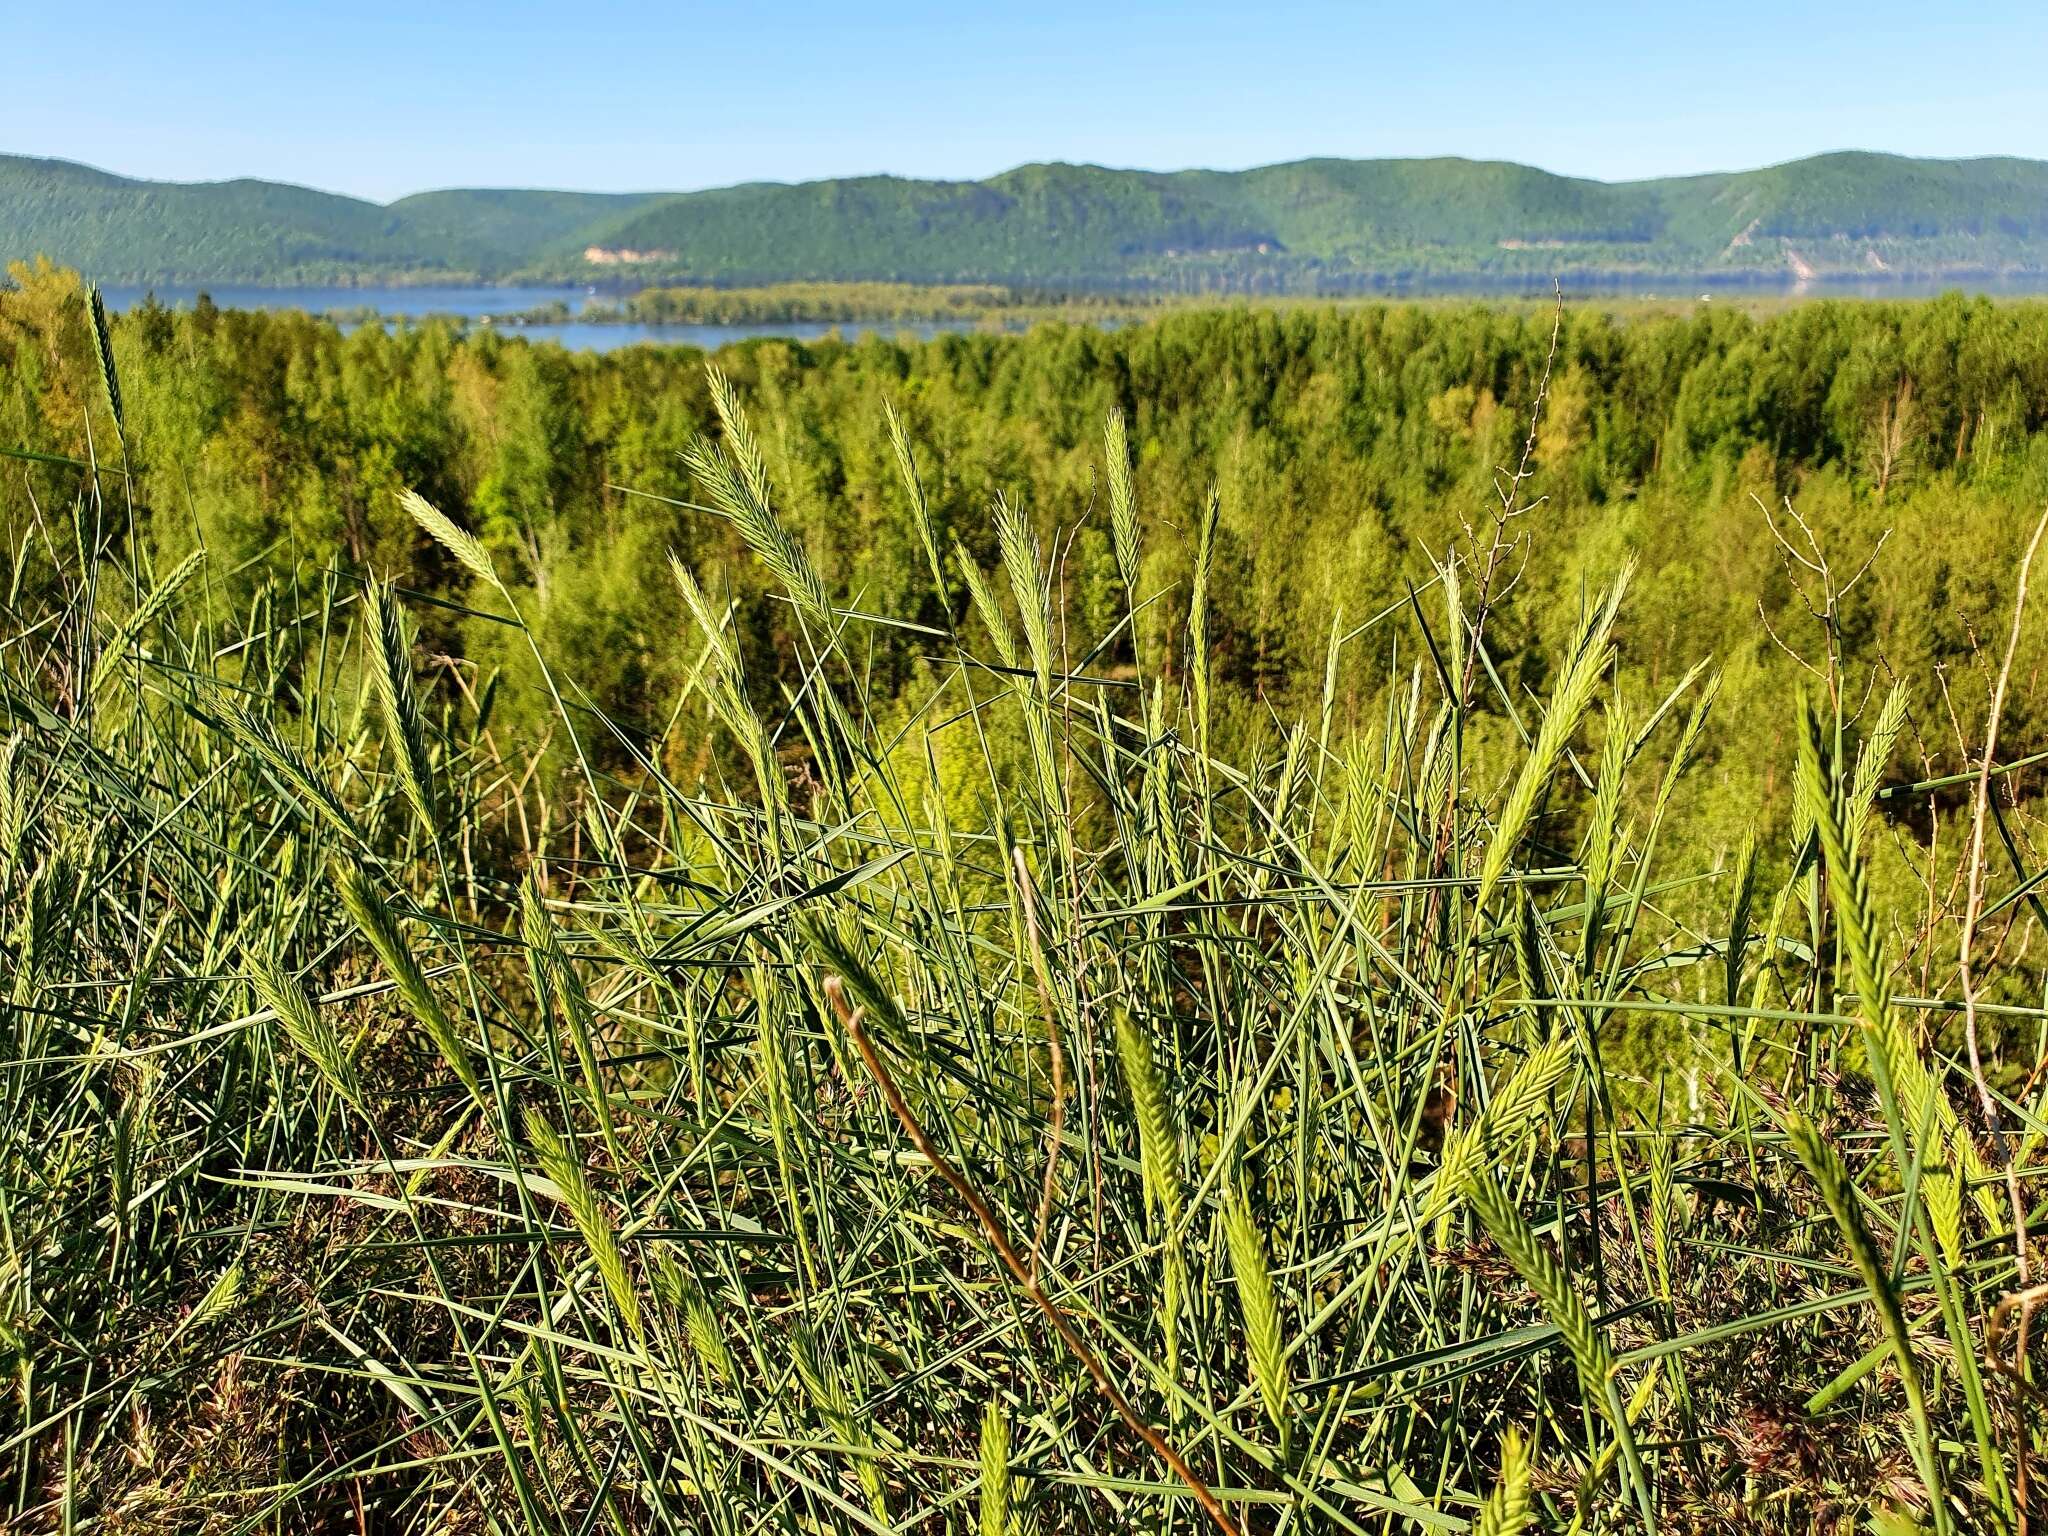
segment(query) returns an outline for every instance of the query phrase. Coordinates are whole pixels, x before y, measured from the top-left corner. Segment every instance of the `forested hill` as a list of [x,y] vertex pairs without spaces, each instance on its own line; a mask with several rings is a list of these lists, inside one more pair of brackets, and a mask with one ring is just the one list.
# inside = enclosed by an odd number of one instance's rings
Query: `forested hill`
[[286,184],[246,179],[213,183],[136,181],[65,161],[0,156],[0,262],[44,255],[105,282],[316,281],[409,275],[499,277],[551,259],[566,267],[579,257],[583,232],[617,222],[660,197],[521,190],[442,191],[419,194],[385,205]]
[[383,205],[273,182],[164,183],[133,180],[62,161],[0,156],[0,261],[45,255],[106,282],[633,276],[730,281],[826,280],[985,281],[1072,287],[1340,289],[1403,276],[1597,275],[1653,272],[1768,281],[1794,276],[2048,272],[2048,163],[2005,158],[1945,161],[1843,152],[1746,172],[1608,184],[1507,163],[1458,160],[1311,160],[1238,172],[1143,172],[1061,164],[1029,165],[977,182],[930,182],[883,176],[690,192],[610,195],[521,190],[428,192]]

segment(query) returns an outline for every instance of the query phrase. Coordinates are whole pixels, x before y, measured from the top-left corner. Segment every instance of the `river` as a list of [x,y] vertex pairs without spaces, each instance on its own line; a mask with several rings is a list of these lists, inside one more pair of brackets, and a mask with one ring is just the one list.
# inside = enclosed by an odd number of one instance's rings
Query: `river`
[[[574,312],[598,294],[582,286],[521,287],[478,285],[319,286],[279,287],[222,283],[202,285],[107,285],[102,291],[109,308],[119,313],[139,303],[150,294],[171,307],[190,308],[203,290],[221,308],[305,311],[314,314],[334,313],[351,317],[345,327],[367,310],[388,316],[452,316],[477,324],[490,324],[505,317],[560,303]],[[508,333],[581,351],[604,352],[638,344],[685,345],[711,350],[732,342],[768,337],[809,341],[837,332],[849,336],[872,330],[890,336],[908,333],[926,339],[942,333],[980,329],[974,319],[873,322],[829,322],[809,321],[712,324],[597,323],[574,320],[504,326]]]
[[[591,300],[617,296],[584,286],[403,285],[377,286],[269,286],[222,284],[109,285],[102,290],[110,308],[121,312],[151,294],[173,307],[190,307],[203,290],[222,308],[304,311],[345,316],[344,329],[354,326],[367,311],[390,317],[453,316],[478,326],[505,322],[503,318],[560,303],[573,314]],[[659,324],[592,322],[571,320],[503,326],[511,334],[583,351],[606,352],[639,344],[684,345],[710,350],[734,342],[767,337],[811,341],[836,332],[850,337],[864,332],[921,337],[986,329],[979,319],[861,322],[784,321],[729,324]],[[1933,281],[1877,278],[1819,282],[1810,285],[1728,284],[1708,290],[1732,302],[1777,297],[1920,298],[1951,289],[2009,297],[2039,295],[2048,289],[2042,278]],[[1695,282],[1668,276],[1566,284],[1566,299],[1613,300],[1682,300],[1704,295]],[[1466,280],[1391,288],[1365,297],[1502,299],[1548,297],[1549,283]]]

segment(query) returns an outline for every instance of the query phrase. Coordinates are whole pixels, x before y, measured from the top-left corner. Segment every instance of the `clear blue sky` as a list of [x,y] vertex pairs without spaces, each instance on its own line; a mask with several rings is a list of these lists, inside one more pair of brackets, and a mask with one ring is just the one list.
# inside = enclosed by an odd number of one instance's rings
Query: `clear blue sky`
[[1940,156],[2003,153],[2048,159],[2048,5],[2041,1],[1779,3],[1392,6],[1261,0],[1245,3],[1043,0],[1028,6],[786,0],[779,6],[366,0],[191,0],[178,5],[106,0],[79,13],[27,0],[0,0],[8,58],[0,101],[0,151],[62,156],[137,175],[184,180],[263,175],[378,199],[450,185],[668,189],[873,172],[976,178],[1029,160],[1058,159],[1152,168],[1239,167],[1307,156],[1460,155],[1512,159],[1604,179],[1748,167],[1845,146]]

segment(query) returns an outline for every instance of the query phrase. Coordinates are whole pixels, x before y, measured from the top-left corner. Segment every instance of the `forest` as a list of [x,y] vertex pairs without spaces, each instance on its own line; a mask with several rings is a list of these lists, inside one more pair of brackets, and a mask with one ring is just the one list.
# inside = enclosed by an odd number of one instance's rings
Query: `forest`
[[1606,183],[1500,160],[1319,158],[1231,171],[1153,172],[1062,162],[1026,164],[974,182],[871,175],[786,184],[760,181],[688,192],[597,194],[512,188],[423,191],[382,204],[301,186],[247,179],[213,183],[148,182],[64,161],[0,155],[0,263],[45,254],[109,283],[609,280],[624,277],[718,285],[841,281],[1011,284],[1061,290],[1227,294],[1369,292],[1392,281],[1602,279],[1654,273],[1779,289],[1801,271],[1825,279],[2036,274],[2048,268],[2048,163],[2008,157],[1942,160],[1842,151],[1744,171]]
[[[1757,318],[1722,311],[1613,318],[1596,307],[1336,306],[1194,308],[1117,330],[1051,323],[1024,335],[743,344],[716,359],[759,417],[781,517],[856,608],[931,623],[968,613],[940,614],[899,480],[884,410],[893,409],[935,469],[925,489],[941,554],[992,555],[986,510],[1006,495],[1060,554],[1058,596],[1073,636],[1103,634],[1118,598],[1098,453],[1107,412],[1125,413],[1144,503],[1161,525],[1146,554],[1145,591],[1186,591],[1206,500],[1215,494],[1214,662],[1225,729],[1254,745],[1321,694],[1329,636],[1373,623],[1461,547],[1518,466],[1538,507],[1524,519],[1527,568],[1490,617],[1519,690],[1541,684],[1541,656],[1565,637],[1579,587],[1627,554],[1641,577],[1619,653],[1629,683],[1652,690],[1708,659],[1724,679],[1710,753],[1723,741],[1788,740],[1774,705],[1834,643],[1871,678],[1916,682],[1915,767],[1947,773],[1984,713],[1983,638],[2009,592],[2017,529],[2048,497],[2048,306],[1950,297],[1929,303],[1815,302]],[[413,528],[397,500],[410,487],[471,526],[529,594],[525,612],[602,708],[645,721],[674,693],[695,653],[675,624],[666,557],[675,552],[740,603],[750,666],[791,681],[790,622],[728,523],[706,513],[686,452],[714,420],[699,352],[648,348],[595,357],[437,325],[347,334],[303,315],[147,308],[113,327],[114,358],[131,400],[126,442],[140,538],[165,566],[203,546],[207,604],[236,615],[272,585],[338,567],[458,604],[469,580]],[[0,444],[80,458],[95,425],[90,344],[71,277],[26,271],[0,303]],[[440,606],[420,614],[435,650],[502,677],[496,711],[526,732],[549,708],[529,661],[495,626]],[[1729,847],[1756,813],[1788,815],[1787,786],[1755,762],[1729,761],[1687,815],[1703,847]],[[1337,709],[1347,728],[1373,718],[1386,683],[1407,668],[1365,632],[1347,648]],[[16,531],[65,494],[62,464],[0,483],[0,513]],[[2043,693],[2017,687],[2006,729],[2020,756],[2048,745]],[[1804,528],[1847,589],[1824,626]],[[916,667],[914,643],[877,652],[878,681],[893,691]],[[2030,635],[2019,675],[2031,682],[2048,653]],[[1139,626],[1170,669],[1171,631]]]
[[0,1092],[0,1505],[24,1530],[814,1532],[2025,1531],[2042,1517],[2038,1331],[2044,1066],[2041,772],[2048,755],[2048,623],[2027,603],[2048,502],[2048,305],[1966,298],[1617,314],[1596,306],[1178,304],[1119,327],[579,353],[444,322],[343,328],[305,315],[146,305],[114,318],[73,273],[37,264],[0,289],[0,937],[9,976]]

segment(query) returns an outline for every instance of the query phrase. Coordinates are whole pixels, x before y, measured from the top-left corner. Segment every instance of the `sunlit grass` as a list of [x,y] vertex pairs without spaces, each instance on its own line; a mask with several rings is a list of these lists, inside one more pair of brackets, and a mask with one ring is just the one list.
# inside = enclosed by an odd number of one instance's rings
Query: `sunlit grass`
[[[1860,846],[1894,733],[1794,697],[1802,828],[1781,889],[1757,889],[1751,856],[1714,871],[1666,865],[1656,851],[1713,692],[1697,671],[1664,698],[1623,698],[1610,662],[1625,577],[1592,594],[1545,697],[1510,696],[1488,656],[1483,578],[1452,568],[1333,653],[1327,673],[1399,662],[1376,728],[1337,740],[1327,706],[1254,763],[1210,754],[1203,592],[1136,591],[1140,542],[1158,535],[1113,422],[1104,449],[1129,615],[1107,636],[1070,635],[1031,525],[999,506],[999,569],[964,568],[923,529],[940,607],[959,614],[909,711],[869,696],[867,657],[906,633],[831,589],[784,527],[740,402],[717,380],[723,442],[696,450],[699,477],[800,617],[800,686],[747,676],[723,600],[679,566],[675,624],[695,627],[699,659],[673,731],[718,739],[705,782],[673,783],[659,740],[599,713],[535,641],[571,767],[546,794],[464,705],[416,677],[402,594],[345,575],[272,595],[235,635],[185,617],[198,564],[158,574],[119,538],[118,473],[87,471],[72,516],[76,556],[23,565],[4,640],[0,879],[11,980],[0,1127],[0,1330],[8,1507],[26,1530],[1196,1530],[1828,1529],[1886,1509],[1899,1528],[2016,1530],[2023,1455],[2039,1452],[2006,1161],[2028,1199],[2043,1121],[2009,1060],[1991,1063],[2006,1136],[1982,1136],[1958,1071],[1925,1029],[1953,1008],[1884,982],[1953,934],[1874,910]],[[412,516],[470,572],[476,608],[525,630],[490,553],[417,497]],[[1482,710],[1508,717],[1525,747],[1504,775],[1467,757],[1466,727]],[[1193,666],[1155,675],[1130,650],[1133,625],[1172,626]],[[1668,914],[1663,897],[1709,876],[1726,892],[1715,932]],[[923,506],[914,447],[898,433],[906,517]],[[1996,1033],[2021,1049],[2045,1015],[2013,1007]]]

